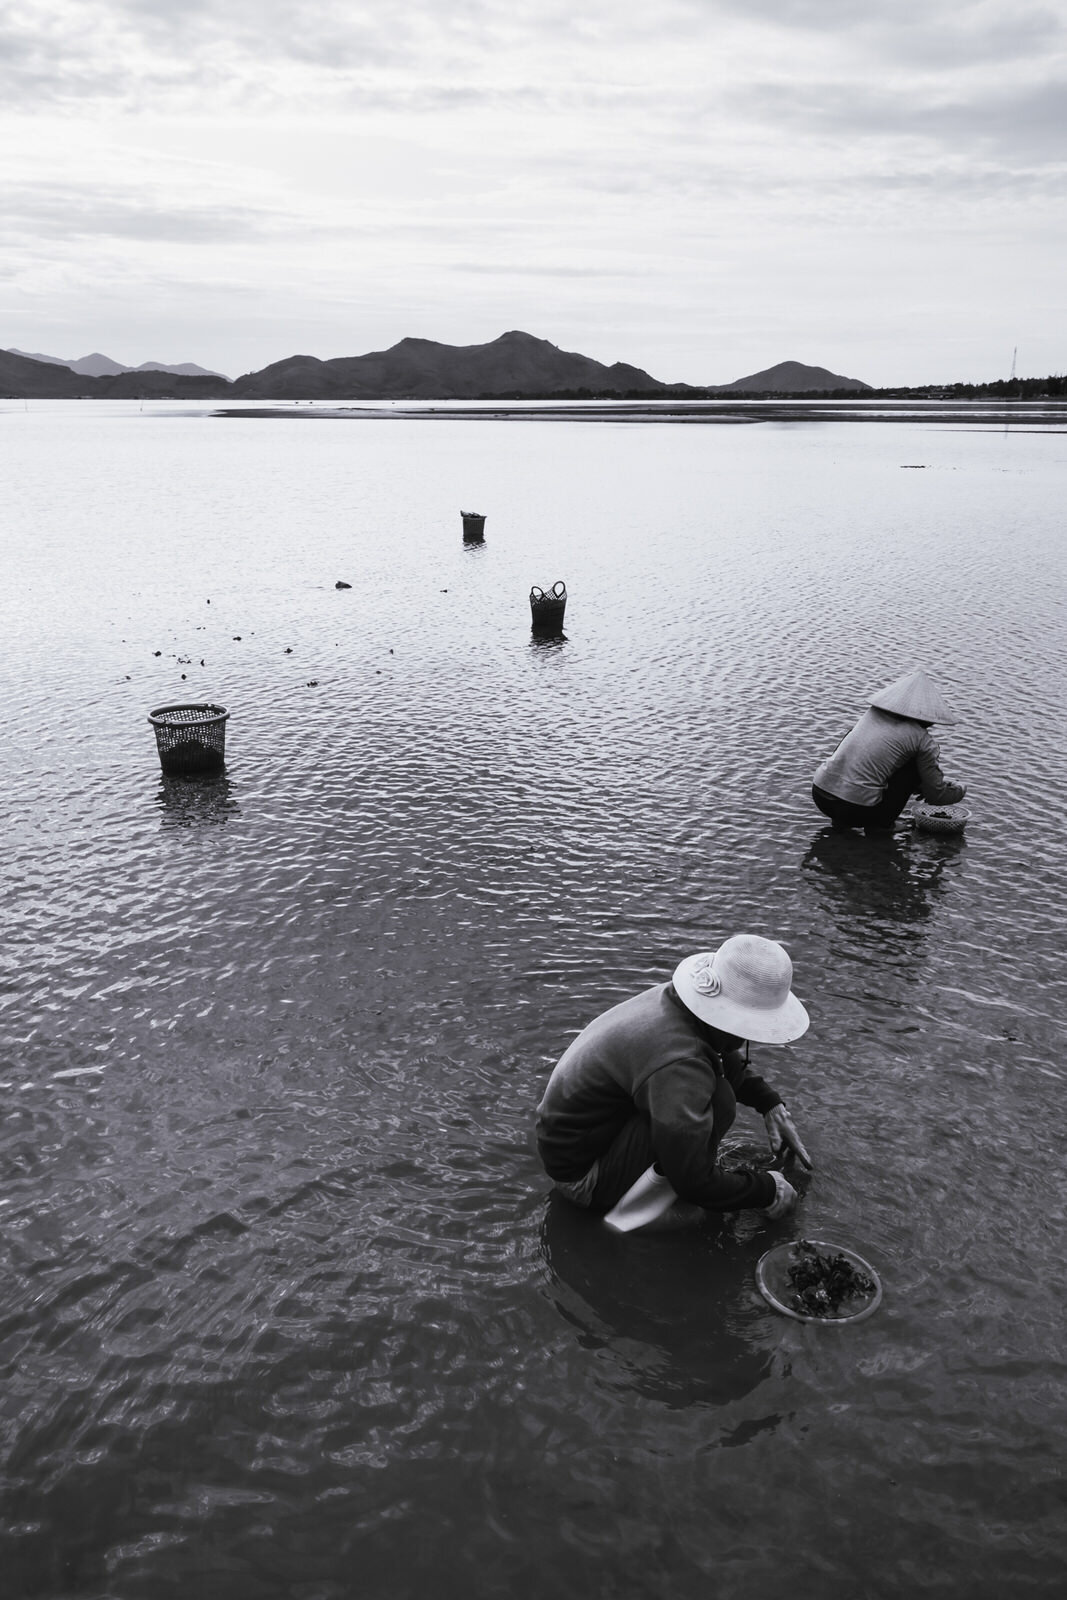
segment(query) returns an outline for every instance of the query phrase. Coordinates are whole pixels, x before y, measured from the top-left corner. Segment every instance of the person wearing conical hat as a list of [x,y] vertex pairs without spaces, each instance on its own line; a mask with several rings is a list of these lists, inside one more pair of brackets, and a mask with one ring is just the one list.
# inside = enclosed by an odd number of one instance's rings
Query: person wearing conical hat
[[555,1066],[537,1110],[537,1144],[543,1167],[565,1198],[599,1216],[620,1233],[675,1215],[668,1221],[699,1220],[702,1213],[754,1209],[774,1218],[786,1215],[796,1203],[796,1191],[781,1170],[723,1170],[718,1161],[720,1141],[733,1123],[738,1103],[762,1113],[772,1154],[781,1162],[794,1155],[810,1168],[811,1162],[780,1095],[749,1067],[746,1041],[781,1044],[797,1039],[808,1029],[808,1012],[791,991],[792,961],[781,944],[756,934],[729,937],[717,950],[688,956],[677,965],[672,977],[608,1009],[579,1032]]
[[873,697],[869,707],[835,750],[816,770],[811,793],[816,806],[838,828],[863,828],[869,833],[889,832],[911,796],[915,793],[936,806],[955,804],[964,797],[967,787],[947,781],[940,768],[940,751],[929,730],[933,723],[952,723],[956,720],[933,679],[919,668],[893,681]]

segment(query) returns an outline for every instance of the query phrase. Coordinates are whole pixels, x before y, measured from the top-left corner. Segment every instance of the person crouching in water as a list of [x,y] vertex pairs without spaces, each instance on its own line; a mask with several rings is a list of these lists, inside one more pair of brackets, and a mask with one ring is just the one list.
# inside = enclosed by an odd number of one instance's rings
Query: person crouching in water
[[940,767],[940,751],[929,730],[932,723],[952,724],[955,720],[934,681],[921,669],[899,678],[880,691],[831,756],[822,762],[814,774],[812,794],[815,805],[838,829],[861,827],[870,833],[889,832],[913,793],[934,805],[952,805],[963,799],[967,787],[946,781]]
[[794,1152],[810,1168],[811,1162],[779,1094],[748,1066],[746,1042],[783,1043],[798,1039],[809,1027],[806,1009],[791,992],[792,962],[780,943],[744,933],[727,939],[717,950],[688,956],[677,967],[670,982],[658,984],[600,1014],[574,1039],[553,1070],[537,1111],[537,1144],[544,1169],[562,1195],[623,1231],[684,1210],[696,1218],[694,1207],[718,1213],[752,1208],[776,1219],[792,1211],[798,1195],[779,1170],[724,1170],[718,1163],[719,1143],[734,1122],[737,1101],[763,1114],[771,1150],[777,1159]]

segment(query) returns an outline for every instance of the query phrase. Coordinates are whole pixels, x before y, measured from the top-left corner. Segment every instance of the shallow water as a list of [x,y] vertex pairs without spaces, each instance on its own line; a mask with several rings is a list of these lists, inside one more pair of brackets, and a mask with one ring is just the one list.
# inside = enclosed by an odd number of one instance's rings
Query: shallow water
[[[1062,1568],[1062,1146],[1065,876],[1063,435],[961,432],[920,422],[705,428],[608,424],[214,419],[182,408],[43,403],[0,411],[5,503],[4,959],[0,992],[0,1556],[10,1596],[341,1600],[349,1596],[851,1596],[1047,1594]],[[775,1226],[748,1215],[686,1236],[616,1239],[549,1196],[532,1145],[532,1108],[564,1044],[598,1009],[668,975],[678,957],[743,929],[785,939],[813,1027],[798,1045],[754,1056],[791,1105],[817,1166],[797,1220]],[[828,833],[809,799],[810,774],[880,683],[921,662],[961,713],[942,738],[945,770],[967,782],[973,817],[962,839],[903,832],[882,843]],[[884,1307],[856,1329],[815,1329],[775,1316],[754,1291],[754,1265],[767,1246],[796,1233],[853,1247],[883,1276]],[[146,712],[188,698],[229,708],[226,777],[202,785],[162,779]],[[567,582],[565,637],[532,640],[528,590]],[[463,546],[459,507],[487,513],[485,546]]]

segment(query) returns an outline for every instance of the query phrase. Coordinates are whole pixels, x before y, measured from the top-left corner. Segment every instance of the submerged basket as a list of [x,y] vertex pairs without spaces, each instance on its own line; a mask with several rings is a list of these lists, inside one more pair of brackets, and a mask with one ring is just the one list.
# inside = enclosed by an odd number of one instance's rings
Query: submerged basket
[[531,588],[530,599],[533,630],[540,633],[557,633],[562,631],[567,596],[566,585],[561,581],[557,581],[548,592],[535,585]]
[[956,834],[962,832],[971,813],[969,809],[960,803],[939,806],[920,800],[915,800],[911,812],[911,818],[914,826],[927,832],[949,834]]
[[485,515],[460,511],[463,527],[463,539],[468,542],[482,542],[484,538]]
[[[881,1281],[875,1269],[859,1255],[848,1249],[821,1241],[801,1239],[780,1244],[764,1254],[756,1266],[756,1281],[760,1292],[773,1308],[786,1316],[798,1321],[836,1326],[862,1321],[873,1314],[881,1304],[883,1295]],[[813,1314],[805,1309],[791,1278],[791,1271],[800,1259],[802,1247],[831,1253],[821,1259],[824,1263],[843,1258],[847,1267],[864,1279],[869,1286],[841,1301],[836,1314]]]
[[207,776],[222,772],[225,755],[225,727],[229,714],[223,706],[202,703],[160,707],[147,716],[155,731],[158,753],[163,773],[169,776]]

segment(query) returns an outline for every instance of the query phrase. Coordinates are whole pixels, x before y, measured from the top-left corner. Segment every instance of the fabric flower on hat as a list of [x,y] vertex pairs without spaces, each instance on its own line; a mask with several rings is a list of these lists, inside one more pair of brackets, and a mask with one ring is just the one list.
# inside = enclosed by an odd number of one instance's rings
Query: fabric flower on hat
[[720,980],[712,965],[712,958],[709,956],[698,966],[693,969],[691,976],[694,987],[701,996],[709,997],[719,995],[721,986]]

